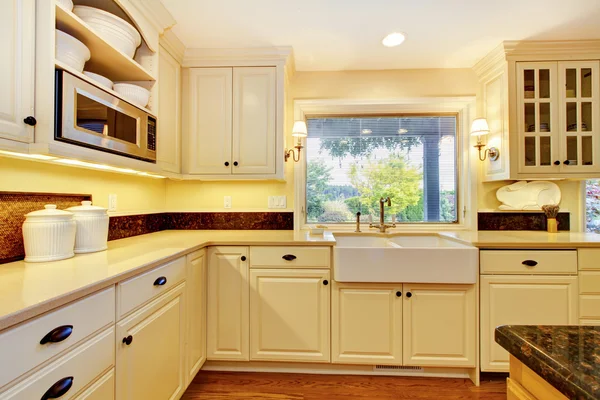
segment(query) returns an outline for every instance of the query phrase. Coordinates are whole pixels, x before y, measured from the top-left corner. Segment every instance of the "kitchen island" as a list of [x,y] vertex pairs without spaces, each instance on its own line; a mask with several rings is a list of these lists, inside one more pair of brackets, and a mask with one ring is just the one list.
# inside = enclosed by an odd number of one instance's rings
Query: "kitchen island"
[[510,363],[510,376],[507,387],[507,399],[600,399],[600,326],[516,326],[508,325],[498,327],[495,332],[495,340],[511,354]]

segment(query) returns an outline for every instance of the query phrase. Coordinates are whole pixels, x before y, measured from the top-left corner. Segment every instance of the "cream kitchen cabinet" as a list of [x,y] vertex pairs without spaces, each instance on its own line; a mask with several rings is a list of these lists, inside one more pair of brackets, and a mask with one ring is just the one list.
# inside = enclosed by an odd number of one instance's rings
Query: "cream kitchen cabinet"
[[177,174],[181,173],[181,68],[179,63],[168,51],[165,47],[160,46],[159,51],[159,80],[160,84],[159,93],[158,121],[157,138],[157,163],[162,170]]
[[386,364],[411,366],[476,367],[476,306],[477,298],[475,285],[399,284],[347,284],[335,283],[333,292],[332,331],[333,361],[338,363],[363,364]]
[[475,285],[404,284],[403,317],[403,365],[410,366],[429,366],[476,367],[476,344],[477,332],[476,305],[477,299]]
[[402,322],[402,313],[403,309],[402,300],[402,284],[395,285],[377,284],[365,284],[359,283],[353,284],[333,282],[332,290],[332,362],[344,364],[381,364],[402,365]]
[[599,126],[596,120],[600,114],[600,87],[599,72],[600,46],[565,41],[564,43],[548,42],[505,42],[478,63],[474,68],[480,80],[478,115],[488,118],[490,133],[484,140],[489,145],[500,149],[500,158],[494,161],[488,159],[481,164],[484,180],[528,179],[552,177],[575,178],[600,178],[600,147]]
[[250,271],[250,330],[250,360],[325,362],[330,362],[330,271],[326,269],[252,269]]
[[249,275],[248,247],[221,246],[217,247],[210,247],[208,251],[208,293],[207,328],[207,360],[228,360],[249,361],[249,355]]
[[186,367],[186,382],[191,382],[206,360],[206,315],[207,263],[206,250],[203,249],[187,255],[187,323]]
[[186,283],[181,284],[156,298],[121,321],[117,323],[116,350],[116,396],[117,400],[142,399],[177,399],[184,393],[186,381],[185,360],[184,354],[186,325],[185,295]]
[[[34,102],[34,87],[35,79],[34,75],[35,57],[35,0],[5,0],[2,4],[3,9],[0,15],[0,54],[2,54],[2,74],[0,74],[0,91],[2,95],[0,99],[0,139],[8,139],[14,141],[29,143],[33,141],[33,125],[35,125]],[[10,145],[4,143],[0,140],[1,147],[9,147]]]
[[494,342],[494,331],[497,326],[509,324],[526,325],[557,325],[576,324],[578,320],[578,280],[576,276],[529,275],[525,276],[497,275],[492,276],[484,275],[480,278],[481,286],[480,310],[481,316],[480,328],[481,356],[481,370],[488,372],[507,372],[509,368],[509,354]]
[[281,108],[283,99],[278,97],[281,78],[276,67],[262,67],[251,67],[189,68],[184,72],[184,97],[187,101],[184,108],[184,129],[187,146],[184,155],[184,175],[191,179],[241,179],[245,178],[260,179],[282,178],[282,157],[281,150],[283,122]]
[[578,249],[579,273],[579,323],[583,325],[600,325],[600,264],[598,261],[600,258],[600,249]]

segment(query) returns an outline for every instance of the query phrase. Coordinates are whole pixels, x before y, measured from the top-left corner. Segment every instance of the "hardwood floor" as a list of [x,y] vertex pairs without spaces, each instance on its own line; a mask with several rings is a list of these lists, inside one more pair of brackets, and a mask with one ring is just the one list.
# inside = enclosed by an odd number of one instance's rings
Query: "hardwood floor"
[[182,398],[183,400],[206,399],[220,400],[224,399],[295,400],[348,400],[353,399],[368,400],[405,400],[409,399],[462,400],[480,399],[493,400],[506,400],[506,376],[483,376],[481,387],[475,387],[469,379],[427,378],[376,376],[287,374],[279,373],[258,373],[218,372],[200,371]]

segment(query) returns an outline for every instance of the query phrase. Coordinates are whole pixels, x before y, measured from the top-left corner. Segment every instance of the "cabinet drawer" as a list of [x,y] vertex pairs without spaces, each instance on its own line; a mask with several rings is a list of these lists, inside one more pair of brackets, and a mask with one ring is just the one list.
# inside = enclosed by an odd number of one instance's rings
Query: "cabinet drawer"
[[579,317],[581,318],[600,319],[600,295],[580,295],[579,302]]
[[[4,386],[21,375],[71,347],[83,339],[105,327],[114,323],[115,291],[113,287],[94,294],[15,327],[0,333],[0,353],[2,357],[0,368],[0,387]],[[40,343],[45,336],[54,331],[55,342]],[[70,336],[68,326],[72,326]],[[56,342],[63,337],[62,341]]]
[[580,270],[596,270],[600,271],[600,249],[578,249],[578,262]]
[[72,384],[66,393],[60,396],[60,400],[68,400],[98,378],[114,365],[115,353],[115,330],[113,326],[69,352],[62,357],[18,383],[0,395],[0,400],[25,400],[40,399],[54,385],[63,380],[71,378]]
[[118,318],[120,318],[142,305],[153,298],[165,292],[179,283],[185,280],[185,256],[147,272],[122,282],[117,285],[117,302]]
[[294,247],[286,246],[280,246],[278,247],[250,247],[250,256],[251,268],[273,267],[290,268],[329,268],[330,264],[330,247],[304,247],[298,246]]
[[549,251],[531,250],[511,250],[507,251],[495,250],[482,250],[480,253],[480,268],[481,274],[525,274],[529,275],[534,274],[558,275],[577,274],[577,250],[553,250]]
[[112,368],[82,393],[73,400],[115,400],[115,370],[116,369]]
[[600,271],[596,272],[579,272],[579,294],[600,294]]

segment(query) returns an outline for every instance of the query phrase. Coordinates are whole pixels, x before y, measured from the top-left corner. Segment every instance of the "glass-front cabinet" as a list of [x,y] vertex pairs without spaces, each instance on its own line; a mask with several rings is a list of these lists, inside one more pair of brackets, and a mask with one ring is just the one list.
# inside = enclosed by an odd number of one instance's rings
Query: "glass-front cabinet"
[[600,87],[598,83],[599,61],[588,62],[517,62],[517,96],[519,151],[519,173],[547,174],[587,173],[600,171],[598,125],[596,120],[600,115],[598,99]]

